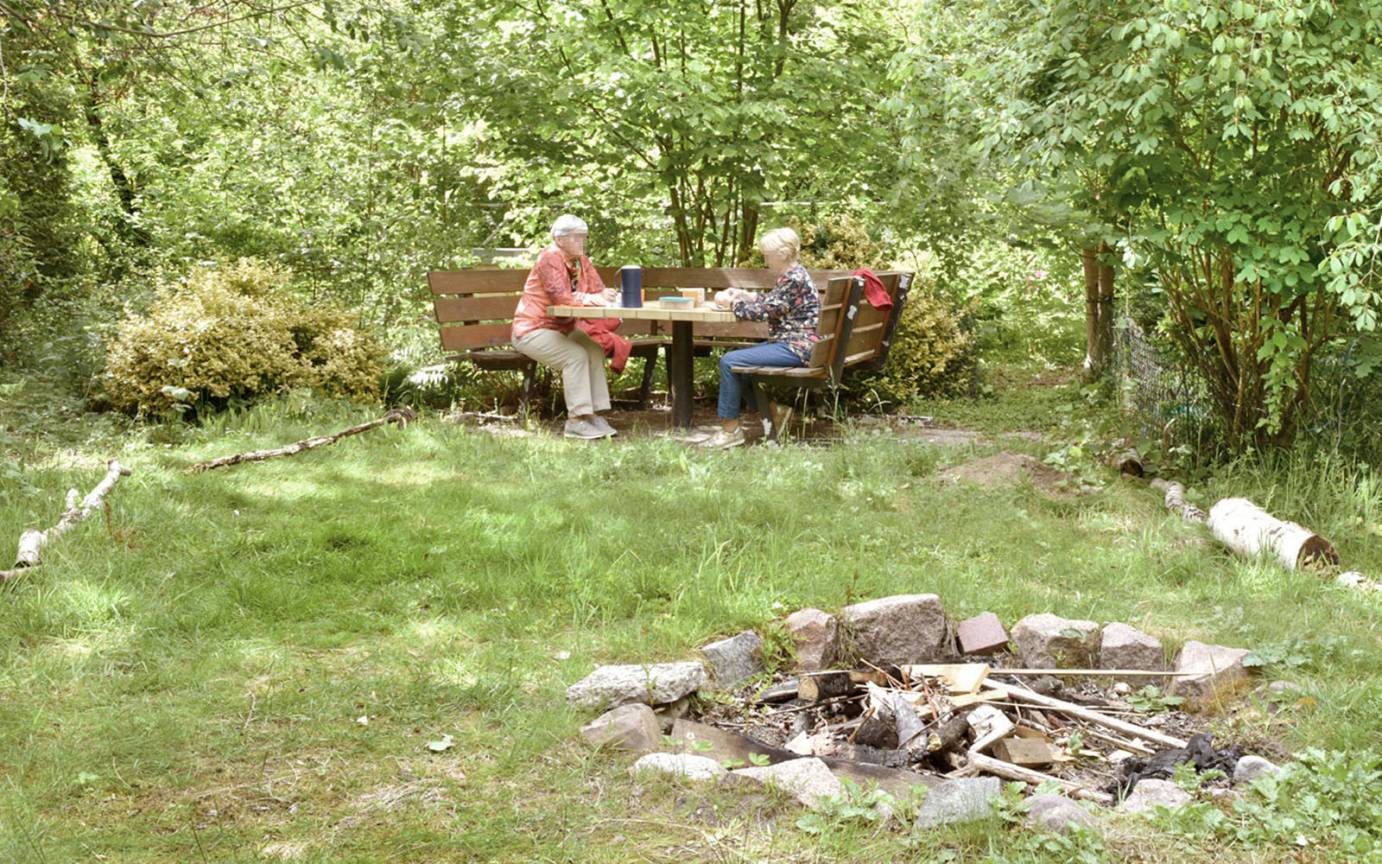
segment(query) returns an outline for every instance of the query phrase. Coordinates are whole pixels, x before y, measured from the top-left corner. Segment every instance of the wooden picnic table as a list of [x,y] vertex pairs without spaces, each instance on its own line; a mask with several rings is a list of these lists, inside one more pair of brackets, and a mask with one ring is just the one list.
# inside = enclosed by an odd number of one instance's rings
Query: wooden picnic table
[[732,323],[737,320],[733,312],[720,310],[709,304],[697,307],[675,308],[663,308],[655,300],[641,307],[552,305],[548,307],[548,315],[558,318],[617,318],[625,320],[665,321],[672,323],[672,342],[668,358],[674,425],[683,428],[691,427],[692,409],[693,323]]

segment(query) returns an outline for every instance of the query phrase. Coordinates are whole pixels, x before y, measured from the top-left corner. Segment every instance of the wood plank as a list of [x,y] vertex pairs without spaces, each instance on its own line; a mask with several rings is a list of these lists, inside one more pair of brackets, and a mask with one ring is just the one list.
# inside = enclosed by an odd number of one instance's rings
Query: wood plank
[[441,323],[492,321],[501,319],[511,321],[514,316],[521,293],[477,295],[463,297],[449,296],[438,296],[433,302],[436,320]]
[[444,326],[440,328],[442,347],[446,350],[464,350],[496,346],[503,346],[511,344],[512,325],[508,323],[497,323],[461,326]]
[[852,355],[858,352],[871,351],[876,351],[881,344],[881,340],[885,329],[885,322],[879,321],[861,327],[857,321],[851,334],[847,349],[848,353]]
[[434,295],[464,295],[498,293],[520,293],[526,281],[528,273],[528,269],[496,269],[489,270],[436,271],[428,273],[429,287]]
[[[766,290],[775,286],[776,278],[767,269],[757,268],[673,268],[649,267],[642,270],[642,283],[645,288],[705,288],[709,291],[733,287],[751,290]],[[830,278],[847,275],[849,271],[831,270],[808,270],[808,274],[818,287],[825,284]],[[596,269],[605,285],[616,286],[620,285],[619,268],[601,267]]]
[[757,366],[739,367],[731,367],[737,373],[754,375],[760,377],[778,377],[786,379],[804,379],[823,378],[827,372],[824,366],[814,367],[767,367]]
[[953,694],[966,694],[976,692],[990,673],[992,667],[984,663],[961,663],[959,664],[912,664],[903,666],[902,671],[913,680],[924,677],[940,678],[944,683],[948,691]]
[[1015,737],[1000,739],[994,744],[993,751],[994,756],[1012,764],[1027,767],[1036,767],[1048,765],[1057,760],[1051,745],[1044,740],[1033,738]]
[[516,351],[501,349],[491,349],[489,350],[474,350],[463,354],[453,355],[446,359],[454,361],[468,360],[480,368],[491,371],[510,370],[524,370],[536,362]]
[[635,308],[614,307],[553,305],[548,307],[547,313],[554,317],[577,318],[617,318],[629,320],[682,321],[716,323],[732,323],[736,320],[733,313],[704,307],[685,309],[666,309],[656,306],[646,306]]
[[699,337],[727,339],[732,338],[761,341],[769,338],[769,325],[765,322],[736,321],[732,323],[702,323],[693,328],[694,333]]

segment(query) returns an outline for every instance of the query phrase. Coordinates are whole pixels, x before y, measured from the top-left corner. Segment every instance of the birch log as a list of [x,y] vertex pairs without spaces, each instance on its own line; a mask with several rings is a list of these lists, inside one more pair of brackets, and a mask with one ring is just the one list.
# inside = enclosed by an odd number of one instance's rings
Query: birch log
[[289,456],[322,446],[331,445],[344,438],[362,433],[390,423],[398,423],[403,426],[416,420],[416,415],[411,409],[404,407],[389,411],[378,419],[354,426],[331,435],[310,437],[275,449],[248,452],[221,457],[194,465],[187,469],[187,473],[198,473],[208,470],[249,462],[256,462],[285,456]]
[[0,581],[17,576],[22,569],[40,566],[43,548],[89,516],[94,511],[102,507],[106,496],[122,476],[127,476],[132,472],[115,460],[110,460],[106,475],[90,493],[79,501],[77,489],[68,490],[65,511],[57,524],[46,531],[31,529],[24,531],[20,538],[14,569],[9,571],[0,571]]
[[1229,498],[1218,501],[1210,510],[1208,525],[1214,536],[1241,557],[1254,557],[1267,554],[1288,570],[1323,564],[1336,565],[1340,562],[1337,552],[1328,541],[1296,523],[1279,520],[1245,498]]
[[1201,523],[1206,521],[1207,517],[1204,511],[1190,503],[1186,502],[1184,496],[1185,492],[1184,488],[1180,483],[1157,479],[1152,481],[1150,485],[1155,489],[1164,493],[1164,506],[1169,510],[1179,514],[1184,522]]

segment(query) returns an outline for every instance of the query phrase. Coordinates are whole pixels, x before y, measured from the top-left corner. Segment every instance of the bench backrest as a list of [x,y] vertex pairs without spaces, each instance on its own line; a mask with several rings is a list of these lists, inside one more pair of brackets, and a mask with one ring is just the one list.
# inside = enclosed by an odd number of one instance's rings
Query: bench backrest
[[912,273],[890,271],[877,274],[893,302],[892,308],[885,310],[876,309],[866,298],[864,279],[856,277],[837,277],[829,280],[822,299],[822,310],[818,333],[820,337],[808,367],[825,368],[832,384],[838,384],[847,369],[867,364],[874,369],[881,368],[884,363],[912,281]]
[[845,344],[842,369],[866,364],[879,369],[885,361],[911,282],[912,274],[895,271],[887,271],[877,274],[893,302],[892,308],[885,310],[877,309],[865,299],[861,301],[848,339]]
[[[443,349],[449,351],[472,351],[509,345],[512,318],[528,274],[526,269],[494,269],[490,270],[439,271],[427,273]],[[643,285],[650,301],[664,294],[674,294],[679,288],[704,288],[711,291],[732,287],[763,291],[774,286],[775,279],[767,269],[731,268],[646,268],[643,272]],[[750,341],[767,339],[768,328],[765,322],[737,322],[728,324],[697,324],[693,330],[700,336]],[[642,335],[659,333],[658,322],[629,320],[619,328],[622,335]],[[617,287],[619,283],[618,268],[596,268],[606,286]],[[810,271],[813,281],[819,286],[846,271]]]
[[850,276],[839,276],[827,280],[822,295],[821,309],[817,331],[819,337],[807,366],[814,369],[826,368],[833,381],[837,380],[839,372],[840,347],[850,340],[854,321],[857,317],[862,289],[862,281]]

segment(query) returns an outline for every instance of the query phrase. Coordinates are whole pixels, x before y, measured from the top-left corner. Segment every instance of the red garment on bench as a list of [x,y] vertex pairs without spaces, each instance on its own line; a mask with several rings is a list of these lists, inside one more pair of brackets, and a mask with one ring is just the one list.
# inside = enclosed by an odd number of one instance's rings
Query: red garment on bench
[[893,305],[889,292],[875,273],[867,268],[861,268],[853,271],[853,277],[862,277],[865,281],[865,296],[868,302],[876,309],[884,311],[892,309]]
[[632,348],[632,341],[614,333],[622,323],[620,319],[605,318],[603,319],[580,319],[577,326],[589,335],[591,339],[602,347],[606,356],[611,358],[611,370],[616,374],[620,374],[624,370]]

